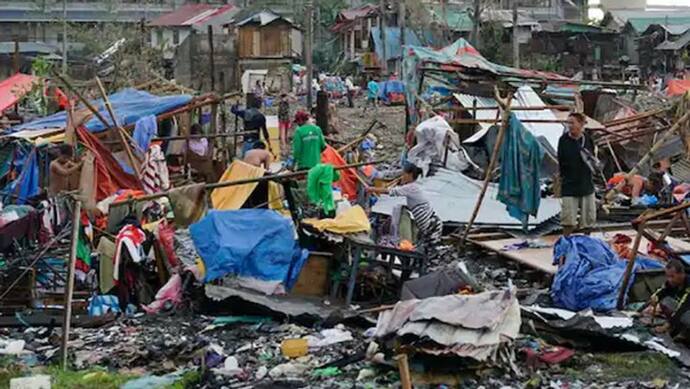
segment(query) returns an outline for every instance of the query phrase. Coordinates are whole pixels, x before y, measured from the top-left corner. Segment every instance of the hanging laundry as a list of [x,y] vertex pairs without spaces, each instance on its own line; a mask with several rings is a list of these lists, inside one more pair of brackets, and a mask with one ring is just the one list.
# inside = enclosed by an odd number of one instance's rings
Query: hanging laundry
[[521,221],[524,229],[527,229],[529,215],[536,217],[539,207],[541,197],[540,192],[540,169],[543,156],[543,151],[538,141],[524,126],[515,114],[511,114],[501,151],[501,173],[497,199],[507,205],[508,213],[513,217]]
[[307,180],[307,194],[310,201],[311,202],[316,205],[321,206],[325,213],[329,213],[335,210],[332,187],[334,182],[340,178],[338,171],[334,170],[333,165],[327,164],[319,164],[309,170]]
[[[251,184],[238,185],[216,189],[212,191],[211,198],[212,204],[214,209],[223,210],[236,210],[242,207],[256,187],[258,183],[249,183]],[[258,178],[263,176],[265,172],[263,168],[254,166],[238,160],[236,160],[229,166],[219,181],[220,182]]]
[[204,183],[199,183],[172,189],[168,196],[174,213],[176,226],[185,227],[199,220],[206,213],[207,207],[206,191]]
[[135,128],[133,134],[133,138],[136,143],[139,147],[141,152],[147,152],[152,138],[157,135],[157,123],[156,116],[152,115],[148,115],[141,118],[135,123]]
[[145,233],[140,229],[133,225],[126,225],[119,232],[116,239],[116,249],[113,261],[113,278],[115,281],[119,280],[119,268],[121,260],[121,256],[123,247],[127,250],[132,260],[136,263],[141,262],[145,256],[142,245],[146,239]]
[[168,170],[164,155],[159,144],[153,144],[149,149],[146,154],[144,162],[141,167],[139,177],[145,192],[149,194],[153,194],[158,192],[167,190],[170,185]]

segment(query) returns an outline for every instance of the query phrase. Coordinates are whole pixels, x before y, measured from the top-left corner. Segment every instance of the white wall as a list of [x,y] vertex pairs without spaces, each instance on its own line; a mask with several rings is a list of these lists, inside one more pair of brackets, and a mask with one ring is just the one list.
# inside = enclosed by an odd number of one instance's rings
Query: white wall
[[294,56],[302,57],[303,51],[303,38],[302,33],[300,30],[296,29],[292,29],[292,37],[291,48]]
[[[164,49],[164,56],[167,60],[173,58],[175,52],[175,48],[181,44],[191,33],[191,27],[178,27],[174,28],[168,27],[158,27],[151,29],[151,46],[160,49]],[[178,31],[179,37],[177,44],[174,43],[175,31]]]
[[640,10],[644,10],[647,4],[647,0],[601,0],[601,8],[606,11],[609,10],[621,10],[625,9]]

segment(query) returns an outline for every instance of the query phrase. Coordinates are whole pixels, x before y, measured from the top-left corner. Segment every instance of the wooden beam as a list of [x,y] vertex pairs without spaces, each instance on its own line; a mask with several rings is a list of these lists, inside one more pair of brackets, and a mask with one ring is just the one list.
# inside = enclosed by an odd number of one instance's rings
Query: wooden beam
[[71,321],[72,307],[72,300],[75,282],[75,272],[77,249],[79,236],[81,209],[81,201],[76,199],[74,206],[72,224],[72,230],[69,261],[68,266],[68,273],[67,284],[65,289],[64,316],[62,331],[61,352],[61,363],[63,370],[67,370],[68,366],[67,362],[68,358],[68,345]]

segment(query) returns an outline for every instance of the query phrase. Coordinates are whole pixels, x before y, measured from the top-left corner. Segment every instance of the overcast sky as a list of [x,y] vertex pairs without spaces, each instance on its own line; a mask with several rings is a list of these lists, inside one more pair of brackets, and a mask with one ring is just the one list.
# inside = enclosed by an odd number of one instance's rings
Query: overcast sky
[[648,6],[659,5],[677,5],[690,6],[690,0],[647,0]]

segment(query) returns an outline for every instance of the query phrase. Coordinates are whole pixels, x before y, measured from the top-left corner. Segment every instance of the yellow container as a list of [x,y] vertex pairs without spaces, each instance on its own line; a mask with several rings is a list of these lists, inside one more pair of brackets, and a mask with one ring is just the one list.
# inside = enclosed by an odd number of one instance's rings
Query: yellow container
[[300,339],[286,339],[282,341],[281,346],[281,350],[284,357],[291,358],[296,358],[304,356],[308,354],[308,343],[307,339],[302,338]]

